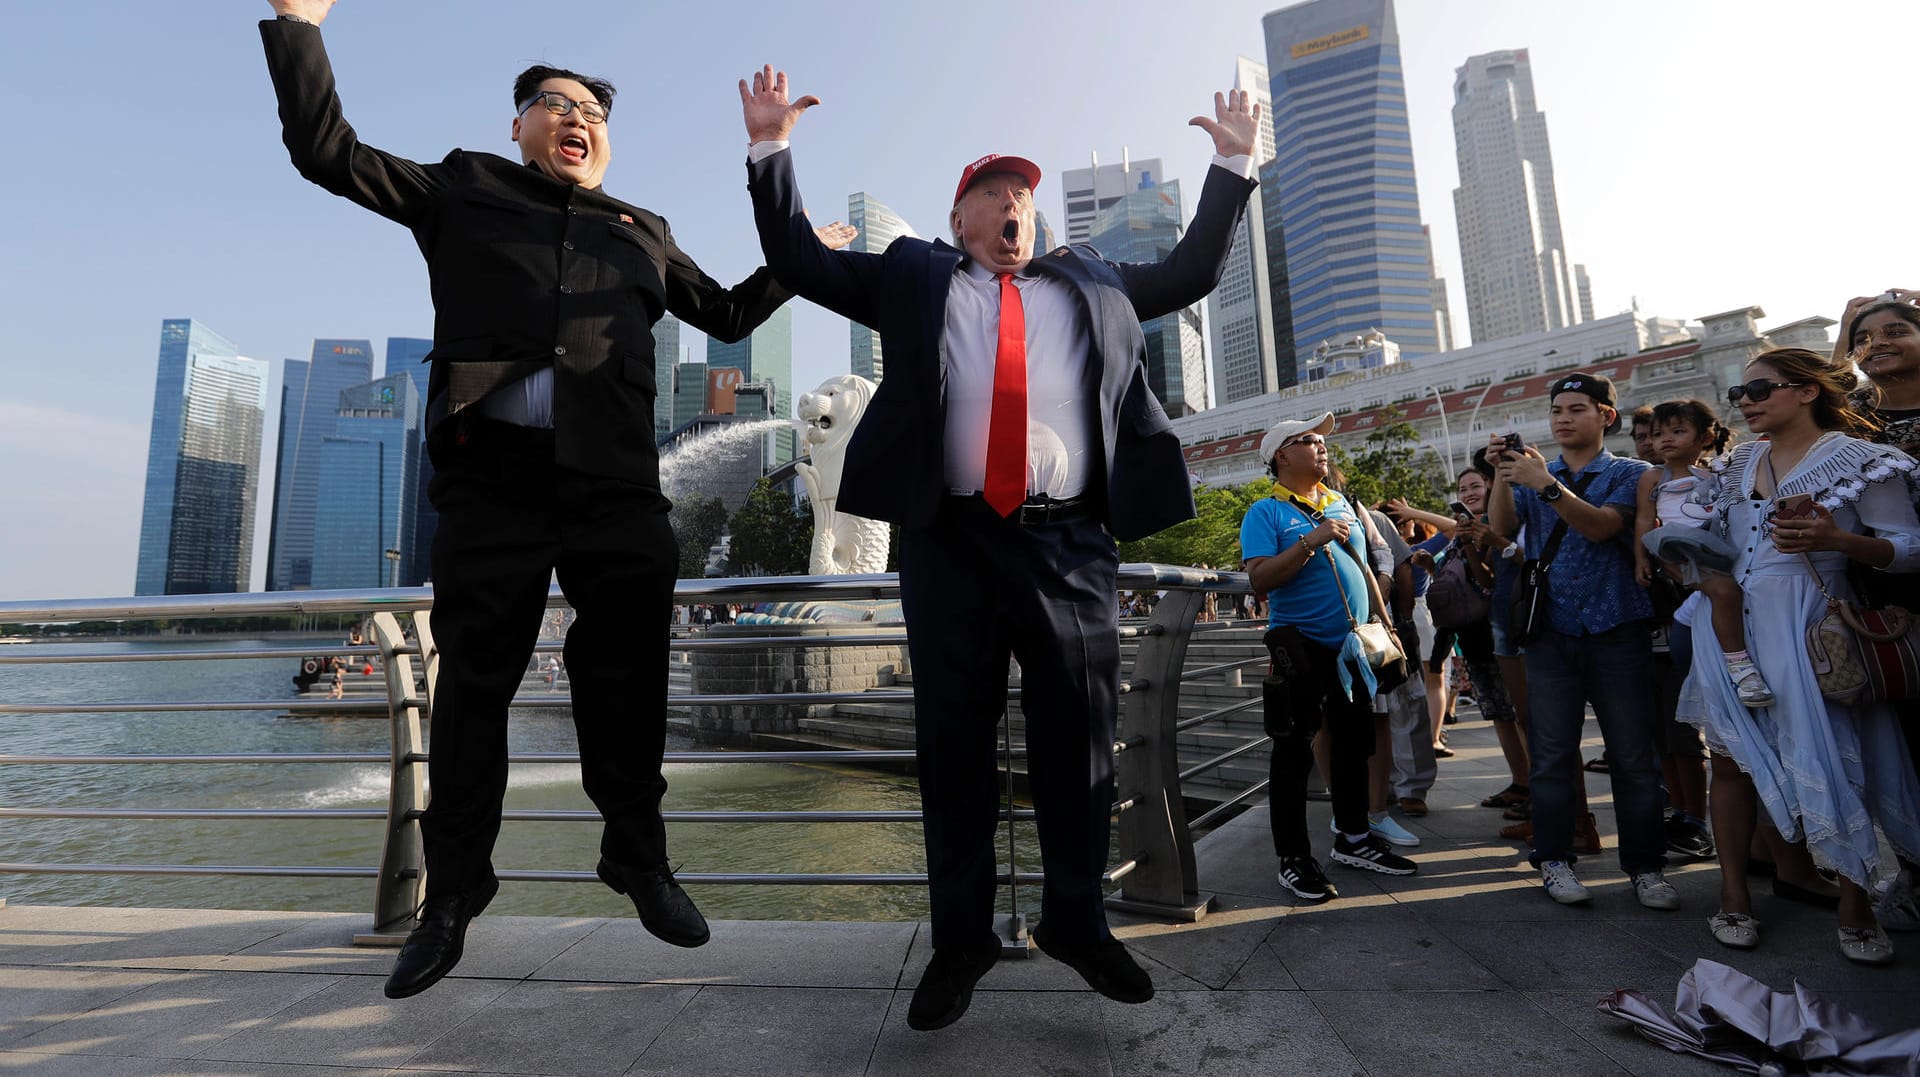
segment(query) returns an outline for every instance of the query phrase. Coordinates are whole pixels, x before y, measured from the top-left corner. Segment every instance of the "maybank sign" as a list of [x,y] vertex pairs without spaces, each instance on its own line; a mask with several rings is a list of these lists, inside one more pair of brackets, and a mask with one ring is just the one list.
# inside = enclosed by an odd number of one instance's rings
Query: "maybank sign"
[[1342,46],[1367,39],[1370,35],[1369,27],[1365,24],[1314,39],[1294,44],[1290,51],[1291,58],[1298,59],[1330,50]]

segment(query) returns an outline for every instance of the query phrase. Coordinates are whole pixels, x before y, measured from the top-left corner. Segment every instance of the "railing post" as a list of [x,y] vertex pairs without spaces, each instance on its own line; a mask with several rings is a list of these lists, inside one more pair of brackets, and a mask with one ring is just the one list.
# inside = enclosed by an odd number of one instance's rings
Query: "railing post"
[[1199,891],[1195,858],[1181,793],[1175,729],[1181,692],[1180,678],[1193,625],[1203,603],[1202,591],[1174,588],[1156,604],[1136,654],[1130,679],[1148,684],[1123,696],[1117,734],[1129,747],[1118,755],[1116,765],[1116,799],[1132,805],[1118,816],[1121,859],[1134,858],[1139,866],[1122,878],[1120,894],[1107,898],[1109,907],[1175,920],[1196,921],[1211,907],[1213,896]]
[[[386,676],[391,737],[390,787],[384,844],[377,880],[372,930],[354,935],[356,945],[398,945],[409,931],[424,890],[423,846],[417,812],[426,806],[425,759],[421,700],[416,694],[412,657],[398,652],[407,643],[396,617],[383,611],[372,616],[373,639],[379,646]],[[414,615],[415,636],[419,644],[426,677],[425,710],[430,714],[438,657],[431,635],[429,615],[423,610]]]

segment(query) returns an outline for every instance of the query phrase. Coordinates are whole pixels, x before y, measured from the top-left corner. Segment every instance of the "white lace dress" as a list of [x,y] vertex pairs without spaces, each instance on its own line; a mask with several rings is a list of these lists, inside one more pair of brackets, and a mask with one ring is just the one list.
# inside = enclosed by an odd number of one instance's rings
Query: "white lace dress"
[[[1920,791],[1898,722],[1887,705],[1851,707],[1827,702],[1820,694],[1806,649],[1806,630],[1824,615],[1826,604],[1803,556],[1778,552],[1772,542],[1773,498],[1754,499],[1755,477],[1765,473],[1766,441],[1738,446],[1728,463],[1710,526],[1738,552],[1733,575],[1745,593],[1747,648],[1777,698],[1769,708],[1747,708],[1737,698],[1709,617],[1696,617],[1693,666],[1679,701],[1679,717],[1701,728],[1715,752],[1729,757],[1752,778],[1761,804],[1783,836],[1805,842],[1816,862],[1866,886],[1879,865],[1876,822],[1897,852],[1920,859]],[[1895,545],[1895,571],[1920,571],[1920,522],[1914,510],[1915,460],[1896,450],[1839,434],[1827,434],[1780,481],[1776,496],[1808,492],[1847,531],[1873,534]],[[1846,557],[1829,552],[1810,555],[1831,594],[1847,597]]]

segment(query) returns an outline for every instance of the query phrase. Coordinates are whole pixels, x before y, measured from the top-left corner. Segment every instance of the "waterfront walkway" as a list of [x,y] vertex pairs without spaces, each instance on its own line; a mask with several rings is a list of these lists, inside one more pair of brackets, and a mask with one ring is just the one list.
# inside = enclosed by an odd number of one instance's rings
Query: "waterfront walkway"
[[[54,1075],[236,1074],[311,1077],[427,1072],[555,1074],[1290,1074],[1446,1075],[1729,1074],[1734,1071],[1654,1048],[1594,1007],[1609,988],[1638,987],[1669,1006],[1680,974],[1702,955],[1727,962],[1784,990],[1794,978],[1891,1029],[1920,1024],[1920,935],[1895,936],[1903,956],[1891,969],[1853,967],[1838,957],[1831,914],[1755,895],[1767,936],[1762,950],[1740,955],[1712,943],[1703,920],[1715,909],[1719,874],[1708,864],[1669,871],[1686,904],[1678,914],[1642,910],[1618,872],[1603,778],[1590,779],[1609,851],[1581,865],[1597,896],[1591,907],[1561,908],[1545,899],[1518,846],[1494,838],[1500,814],[1473,804],[1505,782],[1488,725],[1460,725],[1427,818],[1406,821],[1422,838],[1419,877],[1398,880],[1331,867],[1344,897],[1323,907],[1295,907],[1279,891],[1263,807],[1216,831],[1199,846],[1200,877],[1219,897],[1218,909],[1196,925],[1169,925],[1115,917],[1116,929],[1148,963],[1160,994],[1146,1006],[1120,1006],[1089,992],[1070,971],[1042,956],[1004,960],[983,982],[965,1019],[939,1034],[912,1033],[904,1024],[907,1001],[929,954],[924,924],[718,922],[705,949],[679,950],[651,940],[633,919],[480,917],[456,974],[420,997],[395,1004],[380,995],[394,952],[351,946],[364,914],[0,907],[0,1072]],[[1314,804],[1317,828],[1326,828],[1326,805]]]

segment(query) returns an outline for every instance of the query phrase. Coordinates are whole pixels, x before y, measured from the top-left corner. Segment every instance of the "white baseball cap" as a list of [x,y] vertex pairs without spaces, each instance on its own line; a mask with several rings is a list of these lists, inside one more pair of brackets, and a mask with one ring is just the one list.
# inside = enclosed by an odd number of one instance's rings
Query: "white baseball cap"
[[1284,443],[1293,438],[1311,432],[1325,436],[1331,434],[1335,425],[1335,415],[1330,411],[1315,419],[1299,420],[1283,420],[1275,424],[1262,439],[1260,449],[1263,463],[1270,463],[1274,455]]

